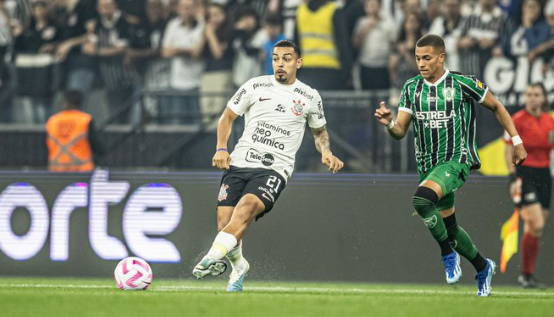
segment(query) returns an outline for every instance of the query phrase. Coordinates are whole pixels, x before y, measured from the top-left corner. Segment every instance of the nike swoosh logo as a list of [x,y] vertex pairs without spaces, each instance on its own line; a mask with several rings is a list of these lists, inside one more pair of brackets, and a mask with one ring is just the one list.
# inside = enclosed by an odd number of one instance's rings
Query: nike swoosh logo
[[260,97],[259,100],[260,102],[264,101],[271,100],[271,98],[264,98]]

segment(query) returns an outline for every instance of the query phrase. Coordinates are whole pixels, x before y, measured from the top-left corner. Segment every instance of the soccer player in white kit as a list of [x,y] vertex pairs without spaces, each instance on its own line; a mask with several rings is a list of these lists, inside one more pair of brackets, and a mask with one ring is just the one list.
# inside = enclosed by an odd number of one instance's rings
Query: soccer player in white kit
[[[218,199],[217,217],[218,233],[209,252],[194,268],[193,275],[199,279],[209,275],[217,276],[225,272],[227,265],[222,259],[226,256],[233,268],[227,288],[228,291],[242,291],[244,278],[251,266],[242,255],[242,238],[249,224],[269,212],[283,190],[294,168],[295,156],[301,144],[307,122],[314,136],[316,149],[321,153],[322,162],[334,173],[338,172],[345,164],[330,152],[329,136],[327,132],[321,97],[317,91],[299,81],[296,77],[298,69],[303,65],[298,46],[290,40],[284,40],[275,44],[273,50],[273,63],[274,75],[262,76],[251,79],[241,87],[228,103],[219,121],[216,152],[212,161],[213,166],[226,170],[222,178]],[[245,115],[245,128],[242,136],[230,155],[227,149],[227,143],[231,133],[232,123],[240,115]]]

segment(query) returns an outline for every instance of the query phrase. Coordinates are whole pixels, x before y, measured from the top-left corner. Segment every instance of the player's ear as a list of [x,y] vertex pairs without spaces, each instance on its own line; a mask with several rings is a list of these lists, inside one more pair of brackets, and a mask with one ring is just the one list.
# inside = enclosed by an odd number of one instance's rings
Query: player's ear
[[303,62],[301,57],[300,56],[297,60],[297,63],[296,68],[299,69],[300,69],[302,65],[302,61]]

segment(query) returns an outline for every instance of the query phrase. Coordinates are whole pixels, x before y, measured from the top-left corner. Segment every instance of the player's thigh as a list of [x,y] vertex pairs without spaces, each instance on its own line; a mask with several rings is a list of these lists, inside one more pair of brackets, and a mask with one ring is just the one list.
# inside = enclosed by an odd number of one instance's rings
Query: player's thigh
[[231,221],[235,221],[248,224],[257,217],[264,212],[265,208],[264,204],[260,198],[250,193],[245,193],[235,208]]
[[428,180],[438,184],[442,190],[442,195],[441,200],[453,193],[464,184],[469,172],[469,166],[461,163],[449,161],[450,162],[444,162],[435,166],[427,173],[421,176],[420,181],[420,186],[425,184]]
[[253,174],[246,185],[244,190],[244,194],[251,194],[255,196],[263,203],[264,207],[263,212],[256,216],[256,220],[263,216],[272,210],[275,204],[286,185],[285,179],[278,173],[272,170],[261,170]]

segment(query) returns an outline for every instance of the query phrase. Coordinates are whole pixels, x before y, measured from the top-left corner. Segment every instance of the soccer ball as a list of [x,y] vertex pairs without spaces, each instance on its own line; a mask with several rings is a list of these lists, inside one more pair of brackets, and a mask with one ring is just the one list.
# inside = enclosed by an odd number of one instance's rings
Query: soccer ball
[[146,290],[150,285],[152,281],[152,270],[146,261],[137,257],[127,257],[119,262],[114,273],[116,285],[122,290]]

